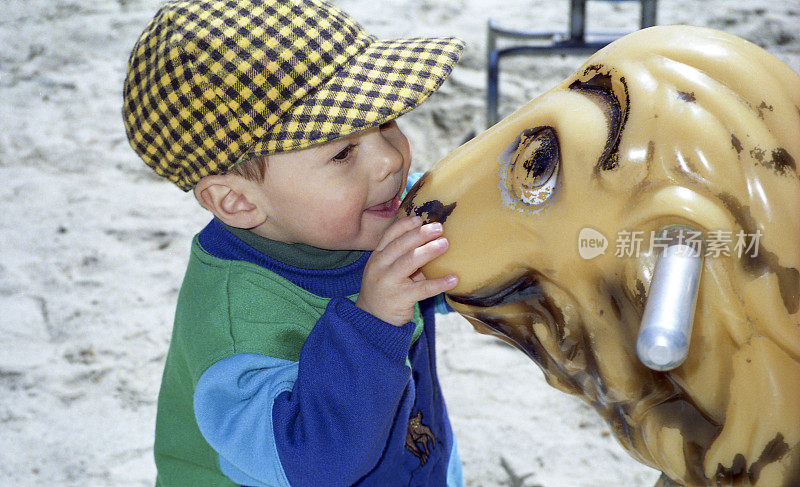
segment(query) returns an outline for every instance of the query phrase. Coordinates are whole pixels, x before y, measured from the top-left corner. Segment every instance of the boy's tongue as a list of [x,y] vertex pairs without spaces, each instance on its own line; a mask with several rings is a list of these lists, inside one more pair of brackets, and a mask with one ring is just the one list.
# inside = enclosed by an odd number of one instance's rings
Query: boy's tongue
[[394,198],[383,203],[368,208],[369,211],[383,211],[388,210],[391,208],[393,201],[394,203]]
[[387,217],[394,215],[398,211],[400,204],[400,200],[399,195],[383,203],[370,207],[365,211]]

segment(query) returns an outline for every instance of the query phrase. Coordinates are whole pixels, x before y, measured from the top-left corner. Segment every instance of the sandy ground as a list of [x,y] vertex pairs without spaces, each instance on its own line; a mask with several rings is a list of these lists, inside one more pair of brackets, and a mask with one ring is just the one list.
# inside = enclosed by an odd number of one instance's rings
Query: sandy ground
[[[116,486],[153,484],[152,442],[155,402],[169,337],[174,303],[188,256],[189,239],[210,219],[191,197],[153,176],[128,147],[120,117],[122,79],[129,50],[160,2],[156,0],[5,0],[0,7],[0,236],[0,485]],[[449,316],[438,325],[440,374],[460,447],[468,486],[649,486],[658,473],[633,461],[610,436],[607,427],[588,406],[547,386],[535,365],[517,351],[492,338],[476,334],[461,317]],[[566,25],[566,1],[507,0],[500,9],[490,0],[344,0],[338,3],[374,33],[384,37],[455,34],[469,43],[456,72],[430,101],[400,120],[413,143],[416,170],[423,170],[460,144],[468,133],[484,128],[485,28],[489,15],[513,27],[556,28]],[[680,1],[659,1],[659,24],[683,23],[716,27],[758,43],[800,72],[800,4],[795,1],[738,0]],[[566,77],[583,59],[566,57],[533,60],[518,58],[503,64],[501,112],[507,113]],[[590,3],[590,26],[633,28],[638,9],[630,4]]]

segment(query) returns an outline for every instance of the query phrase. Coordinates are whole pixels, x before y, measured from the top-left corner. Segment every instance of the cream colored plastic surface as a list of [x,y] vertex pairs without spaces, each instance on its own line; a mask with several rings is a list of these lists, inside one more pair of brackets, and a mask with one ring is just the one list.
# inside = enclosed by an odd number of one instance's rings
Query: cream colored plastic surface
[[[800,160],[800,76],[753,43],[704,27],[654,27],[629,35],[595,54],[567,80],[527,104],[438,163],[407,196],[403,209],[443,223],[450,250],[422,270],[429,278],[454,273],[461,279],[448,301],[480,331],[493,334],[519,347],[542,368],[550,384],[587,401],[606,419],[617,439],[635,458],[685,485],[800,486],[800,185],[796,163]],[[658,228],[683,223],[701,231],[706,247],[688,360],[667,374],[645,368],[636,357],[635,343],[658,249]]]

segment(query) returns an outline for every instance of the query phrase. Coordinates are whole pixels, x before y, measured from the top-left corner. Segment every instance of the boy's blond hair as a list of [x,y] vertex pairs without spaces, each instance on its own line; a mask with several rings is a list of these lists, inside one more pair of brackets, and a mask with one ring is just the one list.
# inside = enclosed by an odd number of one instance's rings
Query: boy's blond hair
[[266,176],[267,160],[268,156],[264,155],[259,155],[251,158],[238,164],[231,169],[229,173],[239,176],[249,181],[262,182]]

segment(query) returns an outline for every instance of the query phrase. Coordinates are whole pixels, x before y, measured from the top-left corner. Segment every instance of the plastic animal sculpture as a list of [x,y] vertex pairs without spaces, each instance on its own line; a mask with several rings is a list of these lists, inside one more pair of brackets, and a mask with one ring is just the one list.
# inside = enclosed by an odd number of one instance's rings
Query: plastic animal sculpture
[[[635,459],[663,472],[661,485],[799,486],[800,482],[800,184],[796,162],[800,159],[800,75],[761,48],[734,36],[705,28],[670,26],[645,29],[625,37],[596,53],[567,80],[524,106],[438,163],[410,192],[402,206],[405,212],[443,223],[450,250],[422,270],[427,277],[457,273],[460,285],[448,295],[449,303],[481,332],[494,334],[518,347],[541,367],[549,383],[588,402],[606,419],[617,439]],[[636,342],[663,244],[663,228],[695,228],[703,252],[696,298],[683,298],[693,310],[688,355],[683,363],[669,370],[650,369],[637,357]]]

